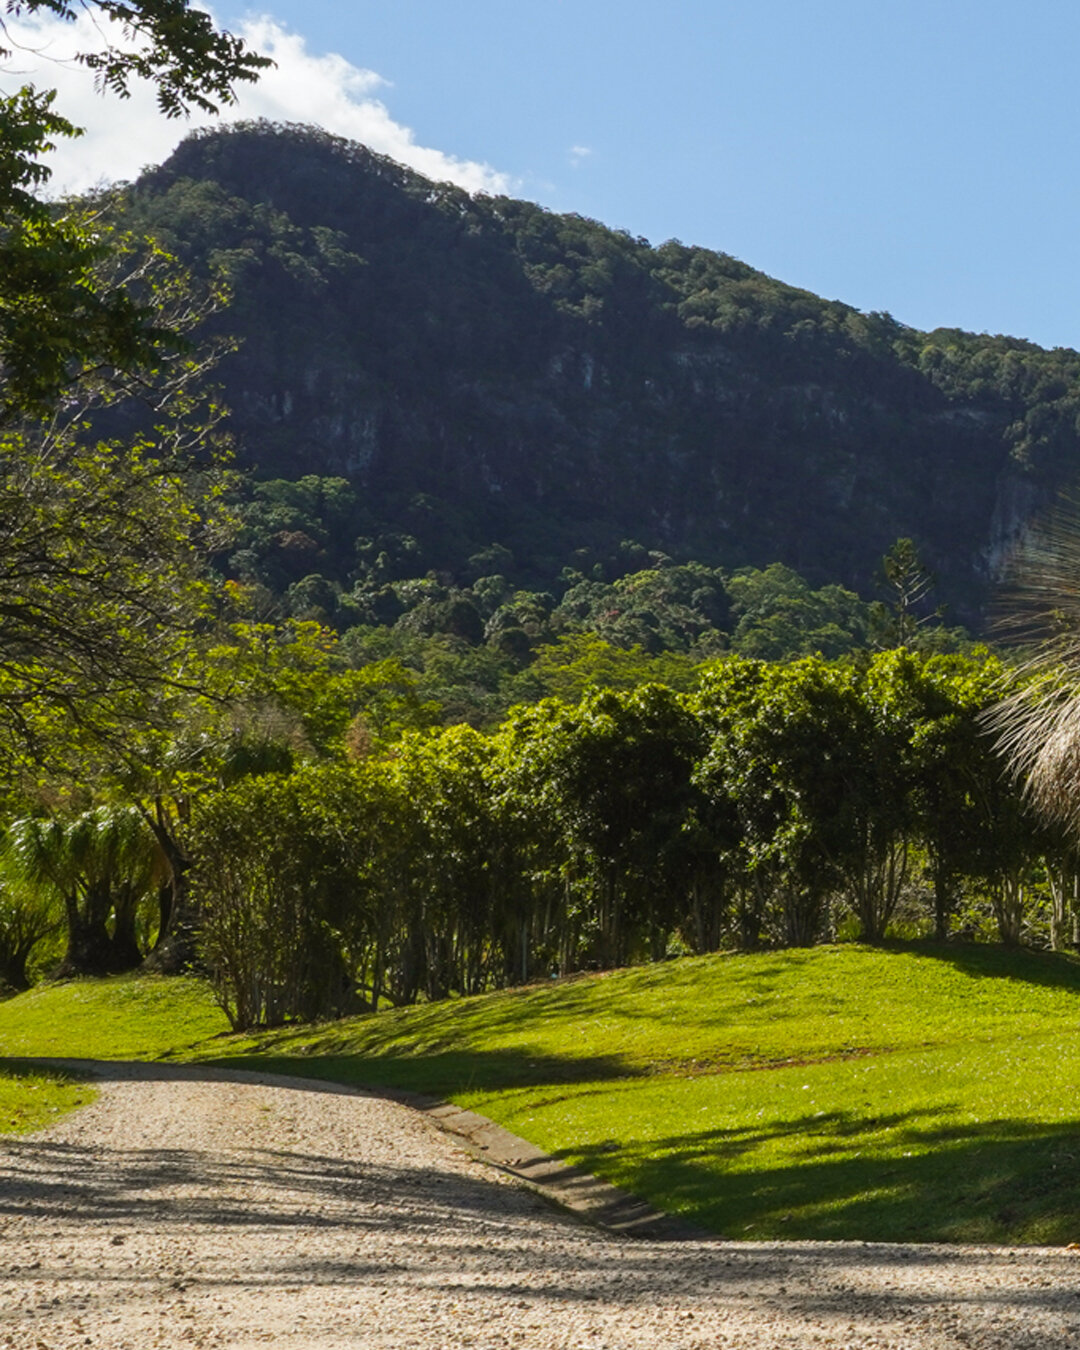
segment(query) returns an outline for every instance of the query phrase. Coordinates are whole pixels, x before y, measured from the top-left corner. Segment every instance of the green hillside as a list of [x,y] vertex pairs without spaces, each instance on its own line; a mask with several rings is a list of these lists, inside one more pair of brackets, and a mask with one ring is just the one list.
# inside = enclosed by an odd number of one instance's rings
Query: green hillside
[[220,1022],[197,986],[187,986],[169,1028],[162,1023],[164,984],[85,983],[40,990],[0,1005],[0,1049],[28,1056],[64,1053],[178,1055],[363,1084],[402,1086],[451,1097],[569,1160],[727,1236],[1065,1243],[1077,1239],[1080,1207],[1080,964],[1073,958],[978,947],[910,945],[881,950],[844,946],[770,954],[699,958],[395,1011],[341,1023],[294,1028],[253,1038],[207,1037]]
[[673,240],[655,244],[602,224],[505,197],[470,196],[318,130],[261,123],[197,134],[132,187],[121,210],[125,225],[157,235],[195,270],[227,277],[234,302],[216,324],[243,339],[220,372],[242,461],[266,479],[341,478],[353,485],[357,501],[310,532],[283,521],[265,549],[246,547],[236,568],[253,579],[306,585],[307,599],[356,587],[377,610],[380,585],[436,570],[462,583],[489,570],[536,589],[554,586],[566,566],[588,574],[631,540],[641,549],[728,568],[784,562],[809,580],[868,590],[879,558],[897,537],[913,537],[961,618],[974,618],[993,571],[1028,513],[1080,468],[1080,356],[1014,339],[943,329],[927,333],[775,280],[733,257]]
[[154,1060],[189,1045],[202,1042],[227,1029],[227,1021],[215,1004],[208,984],[197,978],[140,976],[43,983],[0,1004],[0,1053],[7,1057]]

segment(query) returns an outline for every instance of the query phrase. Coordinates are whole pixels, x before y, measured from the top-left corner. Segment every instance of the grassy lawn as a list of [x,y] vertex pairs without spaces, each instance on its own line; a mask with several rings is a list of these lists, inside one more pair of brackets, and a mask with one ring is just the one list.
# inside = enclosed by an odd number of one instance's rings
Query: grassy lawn
[[1080,967],[1072,957],[1005,952],[997,948],[908,946],[877,950],[851,946],[689,960],[246,1038],[221,1036],[224,1020],[197,982],[115,981],[48,988],[0,1005],[0,1054],[158,1055],[174,1054],[358,1083],[396,1085],[449,1096],[574,1162],[727,1236],[1065,1243],[1080,1239]]
[[59,1072],[44,1072],[19,1063],[20,1057],[101,1058],[156,1058],[227,1029],[227,1021],[214,1003],[205,981],[124,978],[45,985],[0,1003],[0,1134],[31,1132],[54,1122],[58,1116],[91,1101],[98,1095],[95,1087]]
[[65,1075],[39,1071],[28,1066],[21,1068],[16,1064],[6,1064],[0,1072],[0,1133],[27,1133],[54,1123],[58,1116],[92,1101],[97,1095],[96,1089],[87,1083],[75,1080]]
[[103,1059],[158,1059],[228,1031],[228,1024],[204,980],[186,977],[170,978],[147,976],[81,980],[39,985],[30,991],[0,1003],[0,1055],[19,1057],[57,1057]]

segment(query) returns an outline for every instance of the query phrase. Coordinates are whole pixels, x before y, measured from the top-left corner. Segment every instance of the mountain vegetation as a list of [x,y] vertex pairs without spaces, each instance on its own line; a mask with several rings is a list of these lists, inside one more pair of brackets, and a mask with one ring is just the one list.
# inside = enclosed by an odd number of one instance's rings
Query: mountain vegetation
[[978,628],[989,585],[1032,509],[1075,475],[1080,449],[1080,355],[1015,339],[944,330],[927,333],[778,282],[730,256],[672,240],[655,246],[590,220],[507,198],[468,195],[315,129],[252,124],[193,135],[160,168],[147,171],[122,199],[124,227],[159,238],[197,275],[226,277],[234,302],[217,327],[243,339],[219,369],[242,463],[254,469],[262,486],[252,525],[286,506],[287,488],[269,489],[268,479],[331,483],[304,511],[313,528],[283,523],[267,538],[251,537],[234,567],[275,589],[295,585],[324,608],[396,604],[383,587],[435,572],[460,587],[488,574],[561,598],[563,572],[609,571],[627,540],[646,555],[732,570],[781,564],[804,576],[811,589],[839,584],[870,599],[878,561],[899,537],[911,538],[955,617]]

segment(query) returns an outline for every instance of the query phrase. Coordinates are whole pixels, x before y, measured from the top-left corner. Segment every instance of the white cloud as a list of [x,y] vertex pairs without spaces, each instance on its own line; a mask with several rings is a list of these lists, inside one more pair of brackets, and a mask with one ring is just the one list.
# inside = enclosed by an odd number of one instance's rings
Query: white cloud
[[568,157],[572,167],[577,168],[587,159],[592,156],[593,150],[589,147],[581,144],[570,147],[568,153]]
[[332,133],[361,142],[437,180],[454,182],[470,191],[506,192],[513,186],[509,177],[486,164],[459,158],[417,143],[413,131],[394,120],[384,102],[373,95],[386,84],[377,73],[354,66],[338,54],[316,55],[308,51],[304,38],[266,17],[246,20],[238,31],[248,44],[277,62],[255,85],[238,87],[238,102],[218,119],[195,113],[189,121],[168,121],[157,111],[152,85],[139,82],[127,101],[96,94],[91,74],[73,62],[75,52],[102,48],[102,33],[87,13],[71,25],[41,14],[7,24],[8,34],[21,48],[7,64],[3,86],[9,90],[26,83],[58,89],[57,110],[87,131],[79,140],[62,144],[49,160],[54,173],[51,189],[58,192],[79,191],[103,182],[134,178],[145,165],[162,162],[188,131],[197,126],[263,117],[274,121],[318,124]]

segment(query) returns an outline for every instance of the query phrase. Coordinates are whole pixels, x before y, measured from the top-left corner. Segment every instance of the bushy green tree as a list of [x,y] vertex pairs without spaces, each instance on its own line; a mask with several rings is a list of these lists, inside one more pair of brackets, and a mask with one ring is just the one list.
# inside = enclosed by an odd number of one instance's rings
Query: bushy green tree
[[9,771],[18,764],[47,762],[74,740],[116,744],[135,724],[153,719],[155,702],[164,685],[184,685],[184,652],[192,634],[209,613],[210,592],[201,572],[205,545],[215,529],[213,499],[206,496],[206,476],[157,453],[154,444],[86,445],[75,435],[9,431],[0,437],[0,739]]
[[192,843],[194,893],[203,915],[201,947],[222,1006],[236,1029],[338,1015],[354,1007],[352,978],[344,957],[359,918],[361,864],[365,840],[356,823],[364,817],[356,782],[347,769],[313,765],[291,774],[268,774],[245,778],[229,789],[208,797],[199,807]]
[[796,572],[776,562],[765,569],[742,569],[729,578],[727,584],[735,624],[731,636],[731,649],[743,657],[774,661],[817,654],[832,658],[867,645],[871,610],[856,594],[836,584],[815,590]]
[[506,865],[507,850],[491,782],[493,742],[468,726],[456,726],[433,736],[409,736],[399,744],[390,769],[397,790],[411,805],[411,904],[407,923],[418,940],[413,957],[420,963],[417,973],[427,997],[442,997],[451,991],[474,994],[501,980],[507,908],[514,905],[514,878]]
[[42,942],[51,937],[62,927],[63,920],[59,897],[52,888],[37,885],[20,868],[10,849],[5,846],[0,853],[0,988],[14,992],[26,990],[30,985],[29,962]]
[[720,662],[706,674],[694,706],[709,736],[709,748],[696,769],[696,781],[717,810],[734,815],[736,848],[728,863],[739,875],[743,892],[739,927],[743,945],[757,945],[763,928],[771,928],[774,940],[807,945],[819,937],[828,896],[839,886],[836,827],[847,804],[851,766],[846,751],[850,736],[858,737],[858,706],[850,676],[813,657],[783,667],[735,658]]
[[699,727],[678,695],[660,685],[647,685],[625,694],[599,690],[574,708],[545,700],[532,714],[520,713],[512,726],[522,760],[518,786],[533,811],[557,822],[567,867],[586,883],[594,932],[594,959],[603,965],[621,964],[643,949],[662,955],[679,912],[679,900],[685,891],[685,860],[681,835],[695,796],[690,777],[699,741]]
[[[25,86],[0,99],[0,400],[7,413],[48,413],[58,396],[89,374],[151,366],[162,353],[175,352],[183,339],[162,319],[154,298],[131,284],[118,284],[113,264],[117,257],[112,229],[92,209],[74,202],[54,211],[36,194],[50,178],[41,156],[59,139],[77,137],[81,132],[55,107],[56,92]],[[101,90],[124,98],[132,77],[153,80],[163,115],[182,116],[191,106],[209,112],[232,100],[235,83],[253,80],[270,62],[246,49],[242,41],[217,29],[208,13],[180,0],[5,0],[4,10],[13,17],[44,11],[70,21],[86,10],[100,17],[101,48],[79,53],[77,60],[95,72]],[[10,34],[0,35],[0,60],[13,57]],[[120,42],[110,41],[106,31],[114,24]]]

